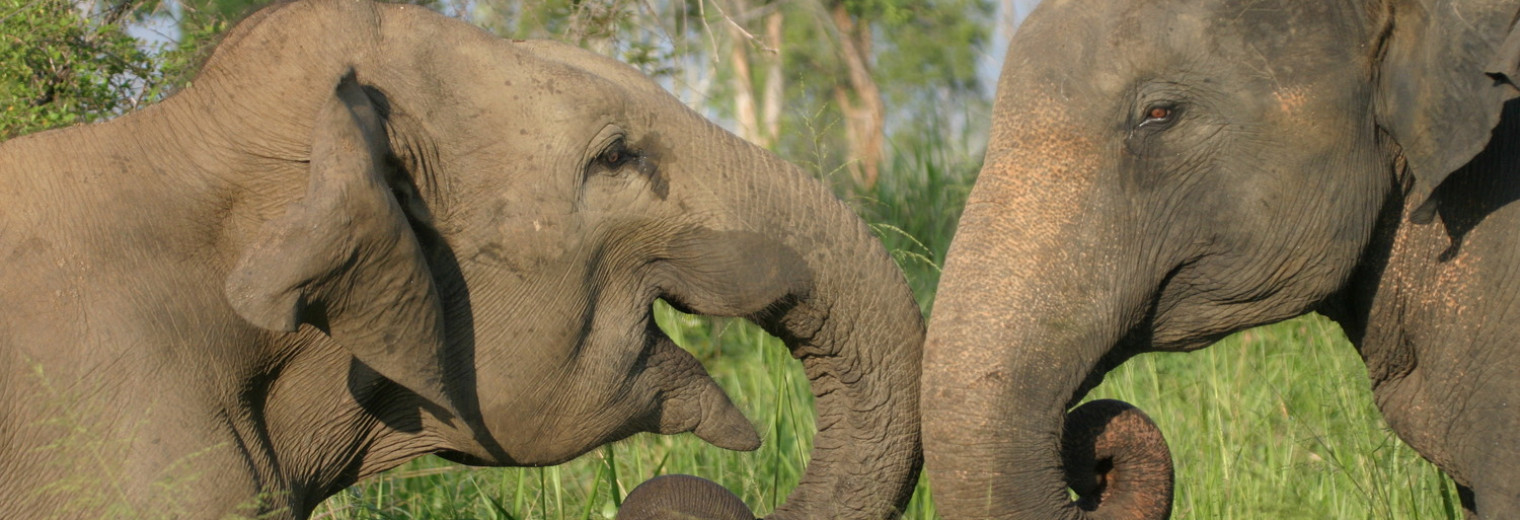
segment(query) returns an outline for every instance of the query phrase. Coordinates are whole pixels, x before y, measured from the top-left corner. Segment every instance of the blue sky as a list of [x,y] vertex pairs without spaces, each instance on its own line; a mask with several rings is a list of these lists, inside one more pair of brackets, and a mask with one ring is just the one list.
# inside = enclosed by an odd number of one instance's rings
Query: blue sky
[[990,87],[995,85],[998,77],[1011,33],[1025,17],[1041,0],[999,0],[998,5],[998,18],[999,22],[995,28],[993,41],[989,48],[989,55],[980,63],[979,73],[985,84]]

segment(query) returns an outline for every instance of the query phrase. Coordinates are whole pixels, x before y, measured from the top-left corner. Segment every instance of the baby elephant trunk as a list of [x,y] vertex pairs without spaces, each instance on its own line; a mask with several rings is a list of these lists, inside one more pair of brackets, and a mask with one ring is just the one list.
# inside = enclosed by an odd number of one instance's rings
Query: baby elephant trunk
[[625,499],[616,520],[754,520],[755,516],[740,498],[714,482],[688,475],[668,475],[652,479],[635,488]]

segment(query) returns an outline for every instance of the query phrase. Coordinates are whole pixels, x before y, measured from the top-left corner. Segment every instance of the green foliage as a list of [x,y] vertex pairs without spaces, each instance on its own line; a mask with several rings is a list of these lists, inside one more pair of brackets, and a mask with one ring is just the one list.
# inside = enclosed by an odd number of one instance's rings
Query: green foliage
[[932,122],[918,139],[904,140],[904,144],[895,148],[891,169],[871,191],[854,202],[906,274],[914,293],[928,317],[940,273],[965,201],[981,167],[979,157],[966,153],[956,153],[947,143],[949,132],[940,131]]
[[0,108],[0,140],[54,127],[109,118],[161,99],[189,81],[210,44],[227,25],[224,20],[210,19],[180,27],[179,42],[145,42],[126,32],[129,25],[150,22],[164,14],[157,4],[139,5],[129,1],[115,4],[100,12],[86,13],[66,0],[0,0]]
[[1178,470],[1174,518],[1240,518],[1461,519],[1454,484],[1390,432],[1373,402],[1365,365],[1334,323],[1315,315],[1239,333],[1195,354],[1156,353],[1141,356],[1114,370],[1089,398],[1120,398],[1145,410],[1164,431]]
[[178,5],[181,14],[176,24],[181,31],[180,40],[195,42],[201,35],[218,33],[231,23],[238,20],[260,7],[269,3],[269,0],[179,0]]
[[[898,106],[921,93],[950,92],[975,97],[984,95],[982,83],[977,73],[977,61],[989,44],[992,28],[988,21],[995,17],[992,2],[984,0],[897,0],[898,5],[881,5],[881,16],[866,18],[877,20],[879,39],[875,74],[885,90]],[[884,0],[875,0],[869,3],[889,3]]]
[[156,67],[147,53],[116,23],[96,23],[79,14],[72,4],[63,0],[0,0],[0,104],[4,107],[0,117],[0,140],[38,130],[104,118],[143,102],[139,79],[153,76]]

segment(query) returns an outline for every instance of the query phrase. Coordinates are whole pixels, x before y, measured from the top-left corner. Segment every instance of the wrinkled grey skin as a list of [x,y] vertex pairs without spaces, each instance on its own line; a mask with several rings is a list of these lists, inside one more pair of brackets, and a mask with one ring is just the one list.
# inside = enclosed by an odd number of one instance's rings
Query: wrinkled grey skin
[[557,43],[506,41],[420,8],[345,0],[288,3],[259,11],[228,34],[192,86],[157,105],[113,121],[19,138],[0,145],[0,248],[8,269],[0,287],[0,511],[28,518],[61,517],[304,518],[321,500],[357,480],[429,452],[477,465],[553,465],[637,432],[692,432],[721,448],[754,449],[760,439],[694,359],[652,325],[650,304],[660,297],[689,312],[750,318],[783,339],[803,362],[818,398],[819,432],[809,471],[776,518],[888,518],[908,501],[919,463],[917,384],[923,324],[901,274],[861,221],[807,174],[705,121],[630,67]]
[[[1396,433],[1458,482],[1469,516],[1520,519],[1520,474],[1512,463],[1520,453],[1520,319],[1520,206],[1510,203],[1520,197],[1520,110],[1512,100],[1520,40],[1511,30],[1520,2],[1467,0],[1259,1],[1240,0],[1104,2],[1048,0],[1032,13],[1011,43],[999,89],[987,158],[948,257],[924,355],[925,454],[937,508],[946,518],[1133,518],[1165,516],[1165,509],[1127,510],[1123,504],[1151,503],[1146,496],[1070,501],[1061,460],[1077,446],[1061,446],[1063,415],[1114,367],[1140,352],[1197,350],[1234,331],[1317,311],[1340,323],[1367,363],[1377,404]],[[1167,484],[1139,489],[1132,493],[1163,493]],[[1120,477],[1142,474],[1137,468],[1114,468]]]
[[754,516],[747,506],[737,497],[717,483],[686,475],[666,475],[653,478],[639,485],[625,497],[618,512],[617,520],[753,520]]

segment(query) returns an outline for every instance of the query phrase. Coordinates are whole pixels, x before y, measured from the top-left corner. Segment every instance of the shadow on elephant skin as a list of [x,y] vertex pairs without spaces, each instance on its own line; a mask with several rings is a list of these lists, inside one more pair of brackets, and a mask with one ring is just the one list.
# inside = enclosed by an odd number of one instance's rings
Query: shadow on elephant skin
[[[510,460],[506,450],[492,438],[484,424],[477,391],[475,327],[472,300],[457,257],[440,235],[428,225],[419,223],[409,214],[411,226],[425,252],[427,263],[441,300],[447,335],[444,351],[439,354],[439,362],[445,367],[443,388],[463,417],[456,418],[469,426],[474,440],[497,460]],[[448,410],[414,394],[400,385],[386,379],[356,358],[351,361],[347,385],[366,413],[376,418],[388,427],[405,433],[419,433],[422,429],[421,413],[425,410],[444,420],[452,417]],[[400,413],[384,398],[367,398],[376,393],[371,378],[380,378],[393,391],[410,397],[405,402],[419,403],[418,407]],[[458,463],[478,465],[482,462],[462,454],[438,453],[442,457]],[[400,181],[413,183],[414,179],[405,179]],[[410,201],[420,206],[422,200]]]
[[1464,237],[1489,215],[1512,202],[1520,199],[1520,150],[1515,149],[1520,142],[1520,99],[1506,101],[1499,123],[1493,131],[1489,145],[1464,166],[1451,174],[1431,195],[1437,202],[1437,213],[1452,243],[1438,258],[1443,262],[1454,259],[1460,252]]

